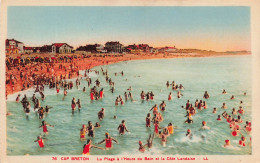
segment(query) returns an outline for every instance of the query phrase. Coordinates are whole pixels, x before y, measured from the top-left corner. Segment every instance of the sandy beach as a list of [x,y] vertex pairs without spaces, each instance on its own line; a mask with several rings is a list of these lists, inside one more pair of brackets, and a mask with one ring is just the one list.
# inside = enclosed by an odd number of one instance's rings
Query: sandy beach
[[[137,55],[133,54],[124,54],[119,56],[115,56],[95,57],[85,58],[81,57],[75,58],[70,62],[54,62],[54,64],[50,63],[38,63],[37,66],[45,65],[51,64],[53,68],[53,72],[48,72],[46,68],[35,71],[34,72],[36,75],[45,73],[49,75],[50,76],[56,76],[65,75],[67,79],[68,77],[68,72],[67,72],[63,69],[59,69],[59,65],[62,64],[63,67],[69,68],[71,64],[72,65],[75,65],[74,72],[73,74],[72,72],[72,78],[77,77],[77,71],[82,70],[90,69],[96,66],[98,66],[108,64],[112,64],[123,61],[135,60],[156,59],[180,58],[193,57],[217,57],[230,56],[247,55],[251,55],[247,53],[215,53],[211,54],[205,53],[197,54],[199,53],[182,53],[164,54],[160,53],[158,54],[141,54]],[[12,74],[16,77],[15,84],[6,84],[6,96],[21,91],[23,86],[22,87],[23,83],[22,80],[19,76],[20,71],[19,71],[16,66],[9,70],[8,70],[6,66],[6,81],[7,79],[8,74]],[[23,56],[25,57],[32,56],[51,56],[51,54],[32,54],[28,55]],[[24,67],[24,69],[30,70],[29,66],[33,65],[29,64]],[[32,87],[33,86],[27,87],[29,88],[23,89],[24,91],[25,90]],[[76,54],[67,54],[69,56],[74,55]]]

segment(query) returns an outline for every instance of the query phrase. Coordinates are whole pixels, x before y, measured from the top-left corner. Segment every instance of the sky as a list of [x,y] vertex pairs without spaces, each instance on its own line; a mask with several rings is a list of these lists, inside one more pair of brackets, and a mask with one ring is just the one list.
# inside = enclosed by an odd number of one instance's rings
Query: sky
[[244,50],[251,50],[250,21],[250,7],[133,7],[104,7],[90,6],[86,7],[72,6],[67,7],[63,6],[57,6],[53,7],[47,6],[10,6],[8,10],[7,35],[9,39],[13,38],[24,43],[27,46],[41,46],[47,44],[66,42],[76,48],[81,45],[99,43],[104,44],[108,41],[119,41],[124,45],[144,43],[154,47],[174,46],[181,49],[188,48],[221,51]]

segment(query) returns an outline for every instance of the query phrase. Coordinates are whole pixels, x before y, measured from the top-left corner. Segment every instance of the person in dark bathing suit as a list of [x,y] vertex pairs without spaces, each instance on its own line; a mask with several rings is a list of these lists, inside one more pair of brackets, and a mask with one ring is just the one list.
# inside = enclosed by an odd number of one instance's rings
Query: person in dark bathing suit
[[91,122],[90,120],[88,123],[87,129],[88,131],[88,136],[93,137],[94,137],[94,127]]
[[125,120],[122,120],[122,122],[118,127],[117,129],[119,130],[119,134],[122,135],[126,132],[125,131],[129,132],[125,125]]

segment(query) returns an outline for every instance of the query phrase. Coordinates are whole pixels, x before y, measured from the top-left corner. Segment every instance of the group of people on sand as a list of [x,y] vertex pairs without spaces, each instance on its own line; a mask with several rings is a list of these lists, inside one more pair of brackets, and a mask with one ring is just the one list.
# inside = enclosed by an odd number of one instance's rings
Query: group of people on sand
[[[11,68],[8,68],[8,70],[6,73],[6,86],[8,90],[7,93],[8,94],[11,92],[18,91],[22,91],[32,87],[36,85],[44,85],[42,84],[49,85],[50,84],[51,88],[56,86],[52,84],[55,83],[55,79],[70,79],[74,76],[79,76],[79,68],[76,64],[75,62],[69,66],[69,68],[65,67],[67,66],[58,65],[54,63],[46,63],[32,62],[32,63],[24,65],[19,65],[15,67]],[[64,71],[63,74],[59,74],[58,75],[57,70],[62,71]],[[11,90],[8,89],[11,88]]]

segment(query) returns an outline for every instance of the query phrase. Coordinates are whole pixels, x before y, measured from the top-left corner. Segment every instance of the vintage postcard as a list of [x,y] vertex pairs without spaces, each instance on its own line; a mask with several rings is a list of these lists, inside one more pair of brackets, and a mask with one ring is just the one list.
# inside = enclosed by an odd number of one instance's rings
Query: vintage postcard
[[220,162],[260,162],[257,150],[258,125],[259,71],[259,24],[258,20],[259,5],[256,1],[246,2],[217,2],[207,3],[203,1],[194,3],[190,1],[155,1],[151,2],[137,1],[114,1],[110,3],[103,1],[84,2],[64,1],[41,1],[37,2],[25,1],[1,1],[1,22],[3,29],[1,33],[1,72],[2,76],[1,87],[1,162],[76,162],[80,161],[91,162],[168,162],[173,161]]

